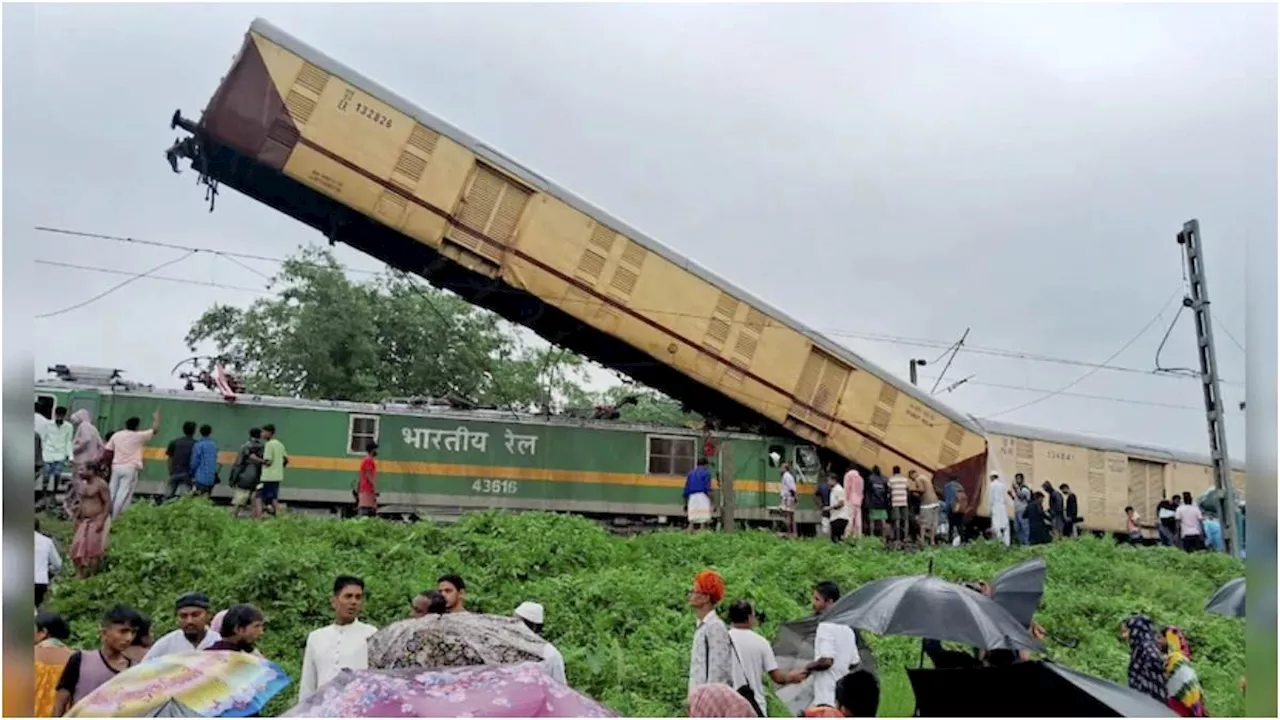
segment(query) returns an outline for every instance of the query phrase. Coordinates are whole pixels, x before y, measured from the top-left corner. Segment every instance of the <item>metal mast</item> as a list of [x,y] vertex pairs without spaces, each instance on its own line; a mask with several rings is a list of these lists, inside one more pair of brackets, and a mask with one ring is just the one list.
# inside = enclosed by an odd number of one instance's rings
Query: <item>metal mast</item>
[[1225,404],[1222,399],[1212,330],[1209,295],[1208,296],[1199,222],[1194,218],[1185,223],[1183,229],[1177,236],[1177,242],[1184,247],[1190,293],[1182,302],[1194,315],[1201,378],[1207,416],[1214,481],[1222,507],[1224,534],[1228,551],[1233,557],[1240,558],[1240,545],[1237,534],[1236,519],[1237,504],[1232,483],[1225,426]]

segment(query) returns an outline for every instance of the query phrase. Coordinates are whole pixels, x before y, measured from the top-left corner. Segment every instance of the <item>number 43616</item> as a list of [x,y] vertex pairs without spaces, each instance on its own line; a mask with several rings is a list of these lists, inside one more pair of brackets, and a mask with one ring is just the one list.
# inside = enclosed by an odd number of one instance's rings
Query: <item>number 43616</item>
[[471,485],[473,492],[480,494],[491,494],[510,495],[518,493],[519,485],[518,481],[513,480],[491,479],[476,479]]

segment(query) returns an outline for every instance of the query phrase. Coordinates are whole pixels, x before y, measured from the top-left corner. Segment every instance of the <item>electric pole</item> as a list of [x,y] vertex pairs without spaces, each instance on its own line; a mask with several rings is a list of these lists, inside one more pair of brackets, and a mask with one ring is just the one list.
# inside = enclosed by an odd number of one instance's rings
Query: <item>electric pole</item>
[[927,362],[922,359],[911,359],[909,362],[909,378],[910,382],[913,386],[918,385],[917,367],[926,366]]
[[1228,551],[1233,557],[1240,558],[1240,548],[1236,520],[1237,505],[1231,475],[1225,426],[1225,408],[1220,391],[1220,383],[1213,339],[1209,298],[1207,290],[1199,220],[1191,219],[1185,223],[1183,229],[1177,236],[1177,242],[1183,246],[1191,295],[1183,299],[1184,306],[1190,309],[1194,316],[1200,372],[1208,424],[1213,475],[1223,517],[1224,533]]

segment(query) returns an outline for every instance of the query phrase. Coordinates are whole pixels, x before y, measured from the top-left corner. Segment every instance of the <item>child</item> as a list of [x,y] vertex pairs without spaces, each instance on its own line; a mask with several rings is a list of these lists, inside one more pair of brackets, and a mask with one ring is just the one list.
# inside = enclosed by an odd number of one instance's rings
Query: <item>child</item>
[[127,606],[117,605],[106,613],[100,625],[100,649],[96,651],[89,650],[77,651],[68,658],[58,685],[54,713],[54,717],[61,717],[73,706],[96,689],[133,664],[125,654],[133,643],[135,635],[136,612]]
[[1126,506],[1124,510],[1126,517],[1126,532],[1128,540],[1131,544],[1138,545],[1142,544],[1142,534],[1139,522],[1139,516],[1135,509],[1131,506]]

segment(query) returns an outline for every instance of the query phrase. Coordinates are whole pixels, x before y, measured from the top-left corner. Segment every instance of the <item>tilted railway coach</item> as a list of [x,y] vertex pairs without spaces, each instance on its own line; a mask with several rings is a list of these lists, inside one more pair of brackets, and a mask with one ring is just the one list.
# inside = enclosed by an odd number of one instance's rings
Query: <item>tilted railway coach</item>
[[[262,20],[253,22],[231,67],[197,122],[175,113],[172,124],[192,134],[175,142],[167,154],[174,171],[185,158],[214,193],[219,184],[236,189],[392,266],[419,275],[550,340],[674,397],[724,428],[791,438],[820,448],[824,463],[898,466],[941,481],[957,475],[972,493],[979,492],[987,463],[987,444],[979,424],[884,370],[378,84]],[[427,79],[440,68],[424,60],[416,74]]]
[[[448,519],[466,511],[488,508],[574,512],[637,526],[683,521],[681,488],[697,457],[707,456],[717,473],[727,445],[732,445],[735,516],[746,525],[768,525],[779,502],[779,459],[791,462],[802,478],[816,479],[821,473],[815,448],[790,438],[736,433],[707,434],[695,429],[484,410],[458,410],[407,402],[351,403],[240,395],[198,390],[166,390],[128,384],[57,379],[36,382],[36,411],[50,418],[56,406],[87,411],[103,434],[122,427],[127,417],[149,418],[158,407],[162,415],[161,433],[144,449],[145,467],[138,489],[142,495],[162,494],[167,471],[164,449],[186,421],[212,425],[224,478],[249,428],[275,423],[291,458],[281,497],[290,506],[330,511],[352,507],[351,489],[367,442],[379,442],[379,486],[384,513]],[[1085,531],[1123,532],[1125,506],[1132,505],[1149,520],[1160,497],[1188,491],[1198,495],[1214,485],[1209,457],[1036,428],[988,421],[985,426],[995,452],[988,470],[1010,479],[1021,472],[1032,485],[1068,483],[1077,493]],[[801,498],[798,520],[810,526],[818,520],[810,498]],[[1232,471],[1238,498],[1246,496],[1243,466]],[[988,518],[987,484],[983,482],[976,517]],[[811,496],[814,487],[807,483],[800,492]],[[221,485],[214,496],[230,495]]]

